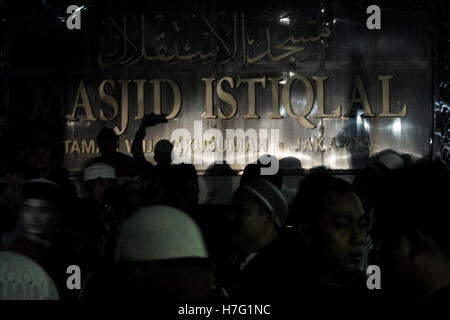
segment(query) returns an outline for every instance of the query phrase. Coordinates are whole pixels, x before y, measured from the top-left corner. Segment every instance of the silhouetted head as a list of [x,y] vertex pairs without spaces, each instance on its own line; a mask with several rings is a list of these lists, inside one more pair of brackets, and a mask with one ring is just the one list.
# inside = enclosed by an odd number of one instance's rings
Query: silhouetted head
[[297,174],[302,172],[302,166],[301,162],[298,158],[294,157],[285,157],[279,161],[280,170],[281,174]]
[[154,158],[158,165],[161,166],[165,167],[170,166],[170,165],[172,161],[171,154],[174,146],[173,145],[170,141],[165,139],[161,139],[156,143],[154,153]]
[[118,147],[119,138],[116,134],[113,129],[108,127],[103,127],[100,131],[97,136],[97,143],[101,154],[104,155],[110,154],[115,152]]
[[[383,179],[376,196],[375,209],[375,222],[374,237],[377,242],[383,271],[386,276],[387,282],[406,294],[411,294],[424,297],[437,287],[446,285],[450,280],[450,235],[449,231],[450,219],[447,200],[450,181],[450,171],[440,162],[419,164],[406,168],[399,169],[391,172]],[[441,281],[437,275],[443,275],[447,272],[447,283]]]
[[[256,178],[261,178],[267,180],[280,189],[282,188],[282,182],[283,178],[280,172],[277,167],[274,174],[263,174],[262,168],[267,169],[271,167],[279,166],[279,160],[273,156],[266,155],[262,157],[255,163],[248,164],[244,169],[240,182],[241,186],[246,184],[250,181]],[[269,164],[266,162],[270,160]],[[264,157],[264,163],[262,162]]]

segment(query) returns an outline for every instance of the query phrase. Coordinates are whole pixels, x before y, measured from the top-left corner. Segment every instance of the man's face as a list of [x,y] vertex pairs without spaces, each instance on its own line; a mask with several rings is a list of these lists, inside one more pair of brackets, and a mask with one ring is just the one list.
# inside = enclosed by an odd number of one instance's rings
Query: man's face
[[231,241],[236,247],[244,253],[248,254],[256,252],[260,248],[261,242],[261,237],[268,225],[265,223],[264,214],[260,212],[260,209],[254,196],[248,190],[238,190],[236,193],[232,203],[232,208],[227,220],[229,224]]
[[56,209],[54,205],[47,201],[39,199],[26,199],[23,205],[20,213],[23,231],[36,236],[45,236],[49,235],[54,232],[56,227],[58,223],[58,214]]
[[362,260],[366,237],[366,227],[367,223],[366,218],[361,202],[354,192],[345,193],[329,192],[323,196],[323,211],[318,220],[318,235],[317,242],[319,255],[330,268],[344,274],[358,271]]
[[98,178],[94,180],[90,180],[86,181],[86,188],[91,197],[99,204],[101,205],[105,203],[105,190],[109,187],[111,187],[115,185],[115,180],[113,179],[108,179]]

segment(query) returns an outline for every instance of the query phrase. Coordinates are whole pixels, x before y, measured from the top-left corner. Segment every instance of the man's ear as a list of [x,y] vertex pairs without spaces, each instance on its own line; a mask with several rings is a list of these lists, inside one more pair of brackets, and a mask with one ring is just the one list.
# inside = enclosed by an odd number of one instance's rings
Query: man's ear
[[275,212],[273,211],[267,211],[264,215],[264,220],[266,224],[277,224],[277,216]]
[[406,236],[409,243],[409,252],[408,256],[410,260],[414,260],[419,254],[423,253],[424,247],[424,236],[422,232],[418,229],[413,229],[415,230],[410,231]]

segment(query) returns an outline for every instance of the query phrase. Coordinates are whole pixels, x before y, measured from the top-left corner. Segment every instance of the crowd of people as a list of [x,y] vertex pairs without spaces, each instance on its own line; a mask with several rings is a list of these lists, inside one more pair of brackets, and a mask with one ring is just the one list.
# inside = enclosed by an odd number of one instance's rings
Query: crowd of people
[[[171,165],[172,144],[164,139],[155,145],[155,166],[145,159],[141,142],[149,128],[165,121],[163,117],[152,115],[145,118],[135,136],[131,157],[117,151],[118,138],[112,129],[104,127],[98,134],[97,140],[101,155],[86,164],[82,179],[87,196],[82,198],[63,167],[51,140],[19,145],[1,160],[3,172],[0,217],[0,299],[51,299],[93,301],[145,301],[151,304],[162,302],[209,302],[242,301],[257,303],[279,302],[305,306],[312,305],[350,307],[355,305],[409,304],[428,306],[443,305],[450,297],[450,215],[448,203],[449,170],[439,162],[420,160],[410,163],[392,150],[373,157],[367,168],[356,173],[352,184],[324,168],[311,169],[302,177],[293,203],[289,203],[281,191],[283,176],[279,173],[271,177],[260,174],[261,163],[248,165],[229,206],[199,206],[199,185],[195,167],[189,164]],[[366,269],[370,265],[377,265],[381,271],[381,289],[368,289]],[[81,287],[73,289],[67,283],[69,266],[79,266]],[[130,178],[121,183],[120,177]]]

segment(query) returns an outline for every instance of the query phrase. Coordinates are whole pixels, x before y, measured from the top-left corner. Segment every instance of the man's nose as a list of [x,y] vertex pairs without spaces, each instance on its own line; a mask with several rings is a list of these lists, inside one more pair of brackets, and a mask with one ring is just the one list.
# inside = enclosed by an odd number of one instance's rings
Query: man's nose
[[351,229],[351,239],[352,243],[363,245],[365,244],[366,240],[366,230],[357,225],[353,225]]

